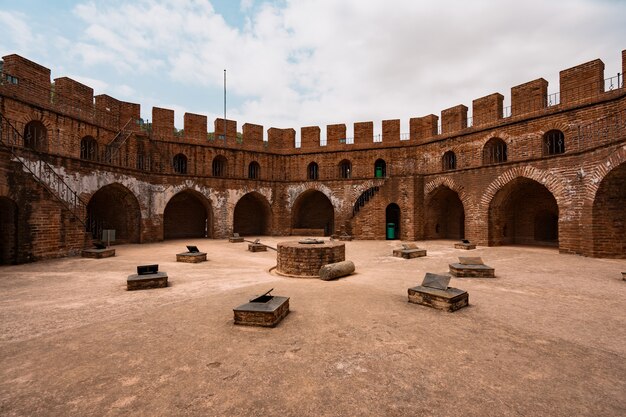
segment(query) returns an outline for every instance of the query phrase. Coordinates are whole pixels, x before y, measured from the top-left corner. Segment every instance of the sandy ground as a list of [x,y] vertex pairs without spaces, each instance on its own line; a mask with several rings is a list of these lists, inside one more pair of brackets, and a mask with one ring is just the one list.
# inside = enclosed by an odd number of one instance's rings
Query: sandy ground
[[[554,249],[515,247],[480,248],[471,252],[454,249],[451,241],[419,242],[428,249],[428,257],[406,260],[389,256],[399,242],[363,241],[346,242],[347,259],[355,261],[357,274],[333,282],[279,277],[267,272],[276,262],[276,252],[248,253],[247,245],[215,240],[188,240],[153,244],[116,246],[117,257],[99,260],[71,258],[0,268],[0,416],[462,416],[626,416],[626,281],[620,280],[626,262],[558,254]],[[460,256],[479,256],[496,269],[496,279],[453,278],[450,285],[470,292],[470,306],[452,314],[407,303],[407,289],[421,282],[425,272],[443,272]],[[290,296],[291,313],[274,329],[234,326],[232,308],[273,287],[275,295]],[[169,288],[129,292],[125,290],[125,278],[143,263],[158,263],[171,279]],[[209,262],[198,264],[175,263],[175,253],[184,251],[184,244],[195,244],[208,253]],[[287,239],[263,237],[262,242],[272,245]]]

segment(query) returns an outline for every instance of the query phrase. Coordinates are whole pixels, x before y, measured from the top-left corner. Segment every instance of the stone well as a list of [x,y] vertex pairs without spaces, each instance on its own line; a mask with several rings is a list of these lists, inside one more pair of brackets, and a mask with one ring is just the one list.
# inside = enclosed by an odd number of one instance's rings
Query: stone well
[[345,261],[345,243],[336,241],[326,241],[314,239],[306,239],[299,241],[290,241],[277,243],[277,266],[276,271],[278,274],[292,277],[311,278],[320,277],[319,272],[321,267],[328,264]]

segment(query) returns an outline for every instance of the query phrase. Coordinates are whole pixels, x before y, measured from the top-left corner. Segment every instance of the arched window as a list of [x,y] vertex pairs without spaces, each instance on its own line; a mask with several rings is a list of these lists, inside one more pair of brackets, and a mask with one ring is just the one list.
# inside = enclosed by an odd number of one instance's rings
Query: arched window
[[374,169],[375,169],[374,173],[376,178],[385,178],[387,174],[386,171],[386,163],[383,159],[379,159],[375,161]]
[[550,155],[561,154],[565,152],[565,140],[563,132],[556,130],[551,130],[545,133],[543,137],[543,155]]
[[173,168],[175,173],[182,174],[186,174],[187,172],[187,157],[183,154],[182,153],[174,156],[173,161]]
[[352,171],[351,166],[351,162],[347,160],[344,160],[340,162],[339,166],[339,170],[340,178],[347,179],[351,178]]
[[215,177],[222,177],[226,176],[227,172],[227,160],[224,156],[220,155],[218,155],[213,159],[212,166],[212,175]]
[[456,164],[456,156],[454,152],[452,151],[448,151],[443,155],[442,162],[442,169],[445,171],[451,170],[455,170],[457,165]]
[[32,121],[27,123],[24,130],[24,147],[36,150],[42,151],[46,149],[47,141],[47,130],[43,123],[39,121]]
[[307,178],[310,180],[317,180],[319,177],[319,171],[318,164],[314,162],[312,162],[308,165],[307,172]]
[[498,138],[492,138],[488,140],[483,149],[483,165],[496,164],[506,162],[508,158],[507,149],[507,145],[502,139]]
[[80,148],[80,159],[94,161],[97,159],[98,146],[97,142],[93,137],[89,136],[85,136],[81,141]]
[[249,164],[248,169],[248,178],[251,179],[259,179],[260,175],[260,165],[255,161],[253,161]]

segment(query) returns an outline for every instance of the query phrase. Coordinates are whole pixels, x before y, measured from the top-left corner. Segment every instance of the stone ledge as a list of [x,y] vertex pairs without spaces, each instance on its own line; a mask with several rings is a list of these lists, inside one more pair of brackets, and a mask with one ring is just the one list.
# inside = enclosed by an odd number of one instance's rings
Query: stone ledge
[[88,258],[99,259],[111,257],[115,256],[115,249],[113,248],[98,249],[92,248],[94,249],[86,249],[82,250],[81,255],[84,258]]
[[275,327],[289,312],[289,297],[275,296],[271,296],[270,300],[266,302],[248,302],[233,309],[234,315],[234,324],[239,325],[243,325],[267,327]]
[[396,257],[400,257],[405,259],[409,259],[426,256],[427,252],[426,249],[394,249],[393,252],[393,256]]
[[453,263],[449,265],[450,274],[456,277],[464,277],[487,278],[495,278],[495,269],[486,265],[469,265],[458,263]]
[[198,263],[203,262],[207,260],[207,254],[203,252],[186,252],[184,253],[180,253],[176,255],[176,261],[179,262],[194,263]]
[[156,288],[162,288],[167,287],[168,283],[168,275],[164,272],[155,272],[157,273],[141,275],[135,274],[128,276],[127,281],[127,290],[136,290]]
[[476,249],[476,245],[471,243],[455,243],[453,248],[467,250],[471,250]]
[[426,306],[433,308],[451,312],[458,310],[469,305],[469,296],[467,292],[459,289],[450,287],[446,290],[442,290],[421,286],[418,286],[408,289],[408,302]]
[[250,243],[248,246],[248,251],[253,252],[267,251],[267,246],[263,244],[258,243]]

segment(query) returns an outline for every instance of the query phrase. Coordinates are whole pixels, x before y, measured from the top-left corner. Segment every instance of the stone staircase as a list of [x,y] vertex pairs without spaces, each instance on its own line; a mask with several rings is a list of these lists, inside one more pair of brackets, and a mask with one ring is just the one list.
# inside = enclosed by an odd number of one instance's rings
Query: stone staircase
[[380,188],[384,183],[384,179],[380,183],[373,186],[362,192],[360,196],[359,196],[354,204],[351,218],[354,218],[358,213],[377,193],[380,189]]
[[98,236],[101,229],[101,223],[92,216],[88,215],[87,204],[64,180],[60,175],[55,172],[51,165],[40,158],[34,151],[29,148],[24,146],[24,137],[0,112],[0,148],[11,154],[13,160],[18,161],[26,172],[30,173],[34,179],[52,195],[64,208],[68,212],[79,222],[82,224],[86,231],[91,233],[94,237]]

